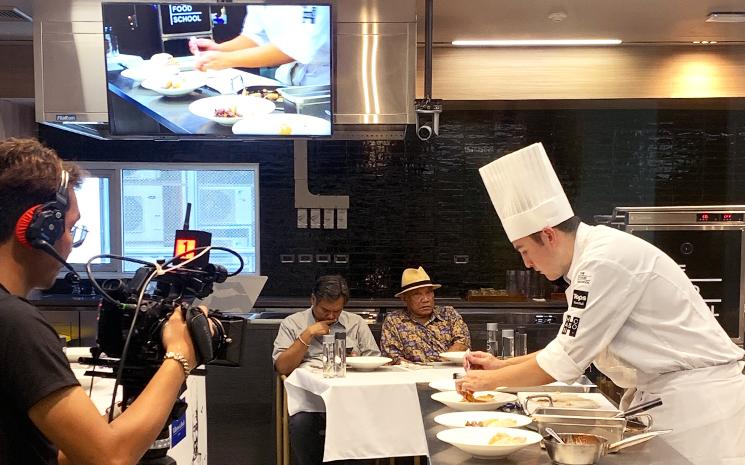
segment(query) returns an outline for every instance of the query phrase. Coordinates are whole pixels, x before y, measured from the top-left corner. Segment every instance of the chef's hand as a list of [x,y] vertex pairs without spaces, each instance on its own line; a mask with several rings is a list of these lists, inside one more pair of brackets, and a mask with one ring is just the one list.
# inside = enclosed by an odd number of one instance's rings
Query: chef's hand
[[462,378],[455,380],[457,393],[463,394],[466,392],[470,392],[492,390],[497,387],[497,382],[495,379],[495,372],[488,370],[471,370]]
[[188,44],[190,52],[194,55],[199,55],[201,51],[211,50],[215,48],[217,44],[212,39],[199,38],[195,39],[190,39]]
[[464,360],[464,366],[467,362],[472,370],[488,370],[501,368],[507,365],[506,363],[487,353],[480,351],[466,353]]
[[195,60],[195,67],[198,71],[219,70],[234,67],[234,63],[231,59],[233,56],[233,52],[219,51],[207,51],[199,54]]

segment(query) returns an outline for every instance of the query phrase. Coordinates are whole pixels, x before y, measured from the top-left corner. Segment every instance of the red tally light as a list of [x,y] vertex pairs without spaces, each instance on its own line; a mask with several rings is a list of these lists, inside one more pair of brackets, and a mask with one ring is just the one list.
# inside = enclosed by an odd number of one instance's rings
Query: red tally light
[[197,243],[196,239],[180,238],[176,240],[176,248],[175,255],[183,259],[190,259],[194,257],[194,250],[196,249]]

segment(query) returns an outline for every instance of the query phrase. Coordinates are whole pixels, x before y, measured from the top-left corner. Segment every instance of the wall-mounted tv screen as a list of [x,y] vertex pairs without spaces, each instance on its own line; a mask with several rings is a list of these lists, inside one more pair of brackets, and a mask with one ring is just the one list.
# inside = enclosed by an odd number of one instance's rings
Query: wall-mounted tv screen
[[113,136],[158,136],[181,135],[258,138],[307,137],[329,137],[332,132],[333,103],[332,66],[332,13],[330,4],[310,4],[156,3],[104,3],[102,3],[110,130]]

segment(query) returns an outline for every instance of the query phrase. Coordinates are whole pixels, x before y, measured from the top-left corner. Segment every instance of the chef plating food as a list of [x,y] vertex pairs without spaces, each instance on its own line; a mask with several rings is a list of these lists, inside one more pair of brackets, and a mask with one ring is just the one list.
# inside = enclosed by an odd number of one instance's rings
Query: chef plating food
[[480,173],[509,240],[520,254],[526,267],[535,269],[551,280],[563,277],[569,285],[566,293],[568,304],[563,325],[556,337],[541,351],[508,360],[499,360],[483,352],[476,352],[467,356],[472,368],[457,384],[459,392],[489,390],[499,386],[540,385],[555,381],[574,382],[592,362],[619,387],[627,388],[621,408],[660,396],[664,404],[651,411],[656,428],[674,430],[663,439],[696,465],[745,463],[745,379],[742,360],[744,352],[731,341],[687,276],[671,258],[651,244],[630,234],[603,226],[588,226],[575,216],[542,145],[538,143],[502,157],[481,168]]

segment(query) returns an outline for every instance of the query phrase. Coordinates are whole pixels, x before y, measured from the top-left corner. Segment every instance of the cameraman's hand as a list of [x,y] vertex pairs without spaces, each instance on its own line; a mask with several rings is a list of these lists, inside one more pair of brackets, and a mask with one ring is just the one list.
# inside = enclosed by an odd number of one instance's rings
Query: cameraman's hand
[[196,367],[196,355],[192,341],[183,315],[183,311],[180,306],[177,306],[163,327],[162,336],[162,342],[164,347],[167,352],[173,352],[182,354],[187,360],[191,368]]

